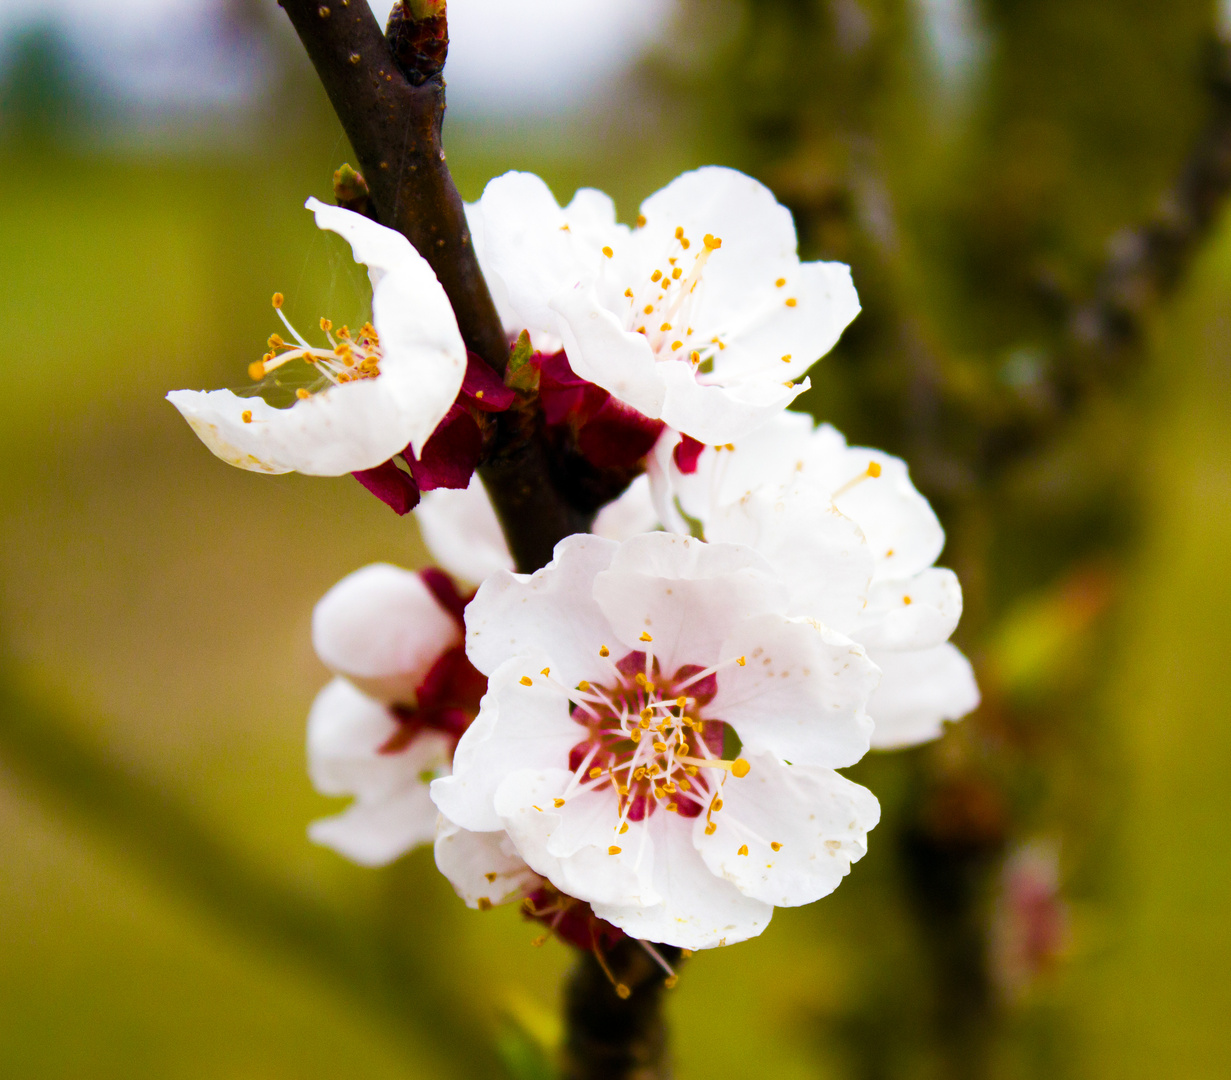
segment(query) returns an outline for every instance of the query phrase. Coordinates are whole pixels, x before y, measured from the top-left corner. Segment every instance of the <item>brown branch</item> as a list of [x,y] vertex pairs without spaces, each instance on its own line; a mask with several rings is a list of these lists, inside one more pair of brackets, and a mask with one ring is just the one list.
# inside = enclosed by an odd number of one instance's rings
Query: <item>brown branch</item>
[[[665,984],[664,973],[635,940],[624,938],[604,955],[610,976],[592,954],[583,954],[570,977],[565,994],[566,1037],[562,1074],[563,1080],[669,1080],[671,1073],[661,999]],[[659,951],[669,963],[677,961],[681,950],[659,945]],[[627,989],[627,997],[618,993],[612,980]]]

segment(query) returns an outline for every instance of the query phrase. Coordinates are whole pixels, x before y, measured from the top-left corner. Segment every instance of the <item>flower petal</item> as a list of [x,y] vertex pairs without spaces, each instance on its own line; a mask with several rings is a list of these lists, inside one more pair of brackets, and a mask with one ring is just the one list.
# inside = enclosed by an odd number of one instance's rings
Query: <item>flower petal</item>
[[623,543],[610,561],[610,568],[596,574],[592,595],[618,638],[628,649],[652,652],[668,675],[686,663],[707,666],[719,660],[722,643],[748,615],[783,609],[786,600],[782,584],[772,576],[765,561],[749,549],[726,544],[707,544],[689,537],[662,532],[639,535]]
[[[503,779],[514,770],[546,770],[567,762],[569,753],[584,731],[570,716],[567,696],[556,686],[536,674],[545,664],[543,655],[513,658],[492,673],[477,717],[463,735],[454,754],[452,776],[433,782],[431,797],[442,813],[458,826],[478,832],[496,831],[505,828],[495,806],[495,795]],[[530,686],[522,685],[521,678],[535,675]]]
[[423,541],[436,562],[456,577],[477,584],[499,570],[513,571],[514,564],[493,508],[479,478],[474,476],[465,490],[438,489],[423,494],[415,515]]
[[595,535],[577,534],[557,543],[552,561],[533,575],[518,575],[500,571],[485,580],[467,609],[467,654],[478,669],[488,674],[511,657],[529,652],[542,653],[558,679],[567,686],[575,686],[581,679],[595,676],[600,646],[611,643],[611,630],[592,594],[594,576],[607,567],[618,545]]
[[178,390],[166,395],[210,451],[228,464],[251,471],[279,474],[293,471],[310,475],[339,476],[376,467],[403,449],[410,440],[413,422],[389,390],[384,372],[380,377],[332,386],[286,408],[274,408],[258,397],[241,397],[228,390],[200,391]]
[[426,784],[415,784],[377,803],[358,802],[340,814],[313,822],[308,829],[309,838],[315,843],[331,848],[359,865],[373,867],[386,865],[419,845],[433,841],[437,812],[428,795]]
[[771,754],[749,755],[751,771],[742,778],[728,777],[721,789],[723,809],[711,816],[717,830],[706,835],[706,819],[698,816],[693,827],[693,840],[711,872],[735,884],[743,894],[776,906],[797,906],[813,902],[835,890],[854,862],[866,853],[867,832],[879,822],[880,806],[871,792],[828,769],[782,763]]
[[481,909],[488,904],[497,905],[517,898],[534,888],[540,879],[516,853],[504,832],[469,832],[440,817],[438,823],[434,850],[437,867],[451,883],[458,895],[470,908]]
[[872,746],[877,749],[890,749],[915,745],[941,736],[944,721],[960,719],[979,705],[980,695],[970,662],[949,642],[933,648],[910,652],[875,651],[874,660],[883,669],[882,681],[867,706],[874,723]]
[[957,626],[962,610],[962,593],[956,575],[949,569],[930,567],[908,579],[880,581],[869,592],[867,606],[848,632],[869,649],[900,650],[928,649],[947,640]]
[[592,529],[595,534],[617,542],[654,530],[658,523],[658,516],[651,497],[649,477],[643,474],[635,479],[620,497],[604,506],[597,514]]
[[648,833],[654,846],[653,888],[663,899],[655,905],[635,906],[593,903],[594,914],[639,939],[691,949],[702,949],[731,944],[757,936],[766,928],[774,911],[770,905],[742,894],[733,884],[715,876],[705,864],[692,841],[692,831],[685,819],[663,812],[648,818]]
[[617,802],[612,794],[574,795],[560,810],[552,802],[563,795],[572,777],[566,769],[510,771],[496,792],[496,808],[517,851],[535,871],[548,878],[562,893],[591,903],[654,904],[661,899],[650,884],[655,854],[644,823],[630,823],[630,829],[614,845]]
[[838,769],[855,763],[868,750],[872,724],[864,710],[880,674],[860,645],[812,620],[768,614],[743,620],[721,649],[723,658],[745,656],[746,664],[729,666],[717,674],[717,694],[705,713],[731,724],[749,752],[766,751],[793,763]]
[[319,692],[309,713],[307,735],[309,773],[316,790],[327,795],[355,795],[368,802],[382,799],[411,784],[417,775],[417,769],[409,768],[405,754],[381,755],[378,750],[399,731],[400,724],[386,707],[358,690],[345,679],[335,678]]
[[418,574],[384,563],[369,565],[340,580],[315,606],[312,625],[313,645],[319,657],[332,670],[343,675],[369,695],[385,701],[414,705],[416,690],[441,654],[462,643],[461,629]]
[[705,384],[699,381],[691,365],[684,361],[658,361],[658,376],[665,385],[665,394],[659,415],[670,426],[704,443],[721,444],[742,438],[771,420],[811,385],[807,378],[795,383],[786,382],[776,371],[773,378],[749,379],[729,384]]

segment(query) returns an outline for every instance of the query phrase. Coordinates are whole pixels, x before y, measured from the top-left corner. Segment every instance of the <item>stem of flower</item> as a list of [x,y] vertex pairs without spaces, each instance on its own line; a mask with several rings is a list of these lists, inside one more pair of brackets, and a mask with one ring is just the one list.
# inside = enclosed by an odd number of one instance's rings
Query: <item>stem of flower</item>
[[[564,1080],[668,1080],[671,1074],[661,999],[668,976],[658,962],[635,940],[627,937],[605,952],[605,961],[612,974],[610,978],[592,953],[581,955],[565,989],[566,1035],[561,1075]],[[678,966],[680,950],[666,946],[654,946],[668,966]],[[617,991],[616,984],[629,988],[628,997],[622,997]]]

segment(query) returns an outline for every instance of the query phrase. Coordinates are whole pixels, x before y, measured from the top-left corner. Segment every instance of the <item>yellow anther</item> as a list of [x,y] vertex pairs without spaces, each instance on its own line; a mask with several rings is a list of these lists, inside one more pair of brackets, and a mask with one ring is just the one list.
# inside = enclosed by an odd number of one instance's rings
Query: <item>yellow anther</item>
[[308,390],[301,387],[296,390],[296,397],[301,400],[306,400],[311,396]]
[[678,280],[682,274],[682,269],[678,266],[673,269],[671,277],[675,280]]
[[595,766],[590,769],[588,774],[591,779],[597,778],[602,775],[603,771],[601,767]]
[[329,333],[332,329],[332,322],[328,318],[322,317],[319,322],[319,325],[322,332]]
[[629,733],[629,738],[635,743],[639,743],[642,733],[640,728],[633,728]]
[[631,995],[631,991],[629,987],[622,983],[615,983],[615,990],[618,997],[622,1000],[627,1000]]
[[679,781],[679,785],[681,789],[687,791],[691,789],[691,782],[682,776]]
[[681,958],[689,958],[693,955],[693,951],[689,949],[681,949]]
[[683,341],[677,340],[672,343],[671,347],[672,351],[678,351],[682,347]]
[[250,378],[254,381],[258,381],[264,377],[265,373],[265,367],[262,361],[254,361],[248,365],[248,373]]
[[270,349],[277,349],[285,346],[285,341],[276,332],[270,335],[267,344]]
[[631,288],[626,288],[624,295],[628,298],[633,298],[634,294]]
[[660,741],[655,741],[653,744],[653,749],[658,753],[665,753],[667,749],[667,745]]
[[[548,940],[549,934],[544,934],[530,940],[533,947],[541,947]],[[359,54],[351,54],[357,57]]]
[[541,670],[541,674],[545,677],[550,676],[550,668],[546,667]]
[[643,687],[647,686],[648,681],[643,673],[639,672],[634,677],[634,682],[638,685]]
[[673,974],[664,979],[663,985],[667,989],[672,989],[678,984],[678,976]]
[[648,717],[643,717],[638,721],[639,729],[648,729],[650,725],[650,721]]
[[665,332],[672,330],[672,325],[668,322],[664,322],[660,327],[660,331]]
[[673,781],[667,780],[664,785],[664,790],[670,794],[675,794],[677,789]]
[[684,231],[682,226],[678,226],[675,231],[674,235],[677,240],[684,238]]
[[621,853],[622,849],[621,847],[614,845],[610,845],[608,851],[609,855],[617,855]]
[[698,768],[695,766],[687,766],[685,770],[687,774],[694,777],[698,775]]
[[661,279],[663,275],[661,270],[655,269],[651,276],[651,282],[657,282]]
[[772,850],[775,852],[780,851],[783,845],[779,842],[773,841],[770,845]]
[[653,304],[647,304],[644,308],[644,314],[649,315],[653,313],[654,309]]
[[583,680],[578,684],[577,689],[582,692],[587,692],[591,689],[590,685],[587,680]]
[[720,812],[724,804],[722,799],[716,796],[711,805],[712,812]]
[[565,806],[565,800],[562,798],[554,798],[553,803],[554,807],[559,808]]
[[875,462],[870,462],[867,468],[867,475],[872,478],[877,478],[881,475],[882,471],[881,465]]
[[909,596],[903,596],[903,605],[910,605],[912,602],[912,598]]
[[246,424],[252,422],[253,416],[251,410],[246,410],[241,413],[241,421]]
[[532,686],[532,679],[528,676],[524,676],[519,680],[522,685],[527,686]]
[[627,785],[617,785],[618,794],[622,796],[627,796],[629,793],[629,789]]
[[678,804],[673,801],[666,804],[666,810],[673,812],[678,812]]
[[776,287],[784,287],[786,283],[786,279],[783,277],[779,277],[775,283]]
[[700,353],[696,350],[692,350],[689,355],[690,360],[694,365],[700,363]]
[[705,245],[708,249],[713,250],[720,248],[722,246],[722,242],[721,238],[717,238],[710,234],[706,234],[704,238]]
[[483,400],[485,391],[481,390],[477,390],[475,396],[477,400]]
[[619,830],[619,834],[623,834],[627,832],[629,827],[626,821],[621,826]]
[[651,642],[653,639],[651,635],[647,632],[643,631],[638,639],[643,642]]
[[612,258],[614,253],[613,254],[613,249],[609,246],[604,246],[602,249],[603,254],[608,258]]
[[692,245],[689,239],[685,237],[680,240],[681,246],[683,248],[686,250]]
[[715,832],[717,827],[715,823],[709,822],[705,827],[705,835],[711,835]]
[[476,905],[478,910],[483,911],[487,911],[491,910],[493,906],[491,900],[487,897],[481,897],[477,899]]
[[744,844],[738,850],[737,854],[743,856],[747,856],[749,853],[748,845]]
[[736,662],[738,666],[742,667],[746,665],[746,657],[742,656],[738,658]]
[[797,300],[794,298],[789,298],[784,302],[787,307],[793,308],[797,306]]
[[488,872],[484,874],[485,879],[490,883],[494,883],[499,875],[497,872]]
[[283,294],[279,292],[275,292],[272,297],[271,301],[274,308],[279,309],[283,306],[284,300]]
[[732,764],[731,769],[732,775],[737,778],[741,778],[747,775],[750,770],[750,764],[746,759],[738,758]]
[[636,228],[644,227],[647,222],[646,216],[639,214],[636,220]]
[[786,363],[790,362],[792,358],[792,354],[784,354],[781,358],[782,362]]
[[610,656],[610,651],[607,646],[603,645],[604,646],[600,646],[599,655],[604,658]]
[[682,709],[686,707],[688,700],[686,696],[681,695],[676,699],[675,703],[678,707]]

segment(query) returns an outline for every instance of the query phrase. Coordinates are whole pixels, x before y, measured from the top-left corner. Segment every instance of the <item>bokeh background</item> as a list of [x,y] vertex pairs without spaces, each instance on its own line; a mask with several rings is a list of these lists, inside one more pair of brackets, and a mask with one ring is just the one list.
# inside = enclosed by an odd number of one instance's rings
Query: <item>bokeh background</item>
[[[850,436],[902,454],[942,516],[968,605],[957,639],[978,664],[985,706],[931,747],[871,757],[850,772],[880,795],[886,813],[868,854],[833,898],[778,915],[762,939],[692,959],[669,1002],[680,1078],[1224,1077],[1231,1054],[1231,633],[1231,225],[1219,210],[1229,105],[1225,12],[1194,0],[582,0],[452,0],[447,149],[465,198],[508,167],[539,171],[564,201],[579,184],[607,189],[628,221],[640,200],[685,168],[717,161],[757,174],[795,211],[805,255],[850,261],[866,310],[814,376],[806,407]],[[36,1078],[544,1077],[558,1030],[557,993],[571,957],[512,911],[467,912],[422,851],[375,873],[308,844],[305,824],[338,806],[312,792],[304,771],[304,716],[326,675],[309,648],[310,608],[334,580],[368,561],[423,562],[417,533],[351,481],[250,475],[217,463],[161,398],[168,389],[235,386],[275,325],[268,296],[283,290],[294,322],[363,319],[366,281],[339,240],[317,232],[302,207],[350,152],[274,0],[0,0],[0,308],[7,330],[0,404],[0,1074]]]

